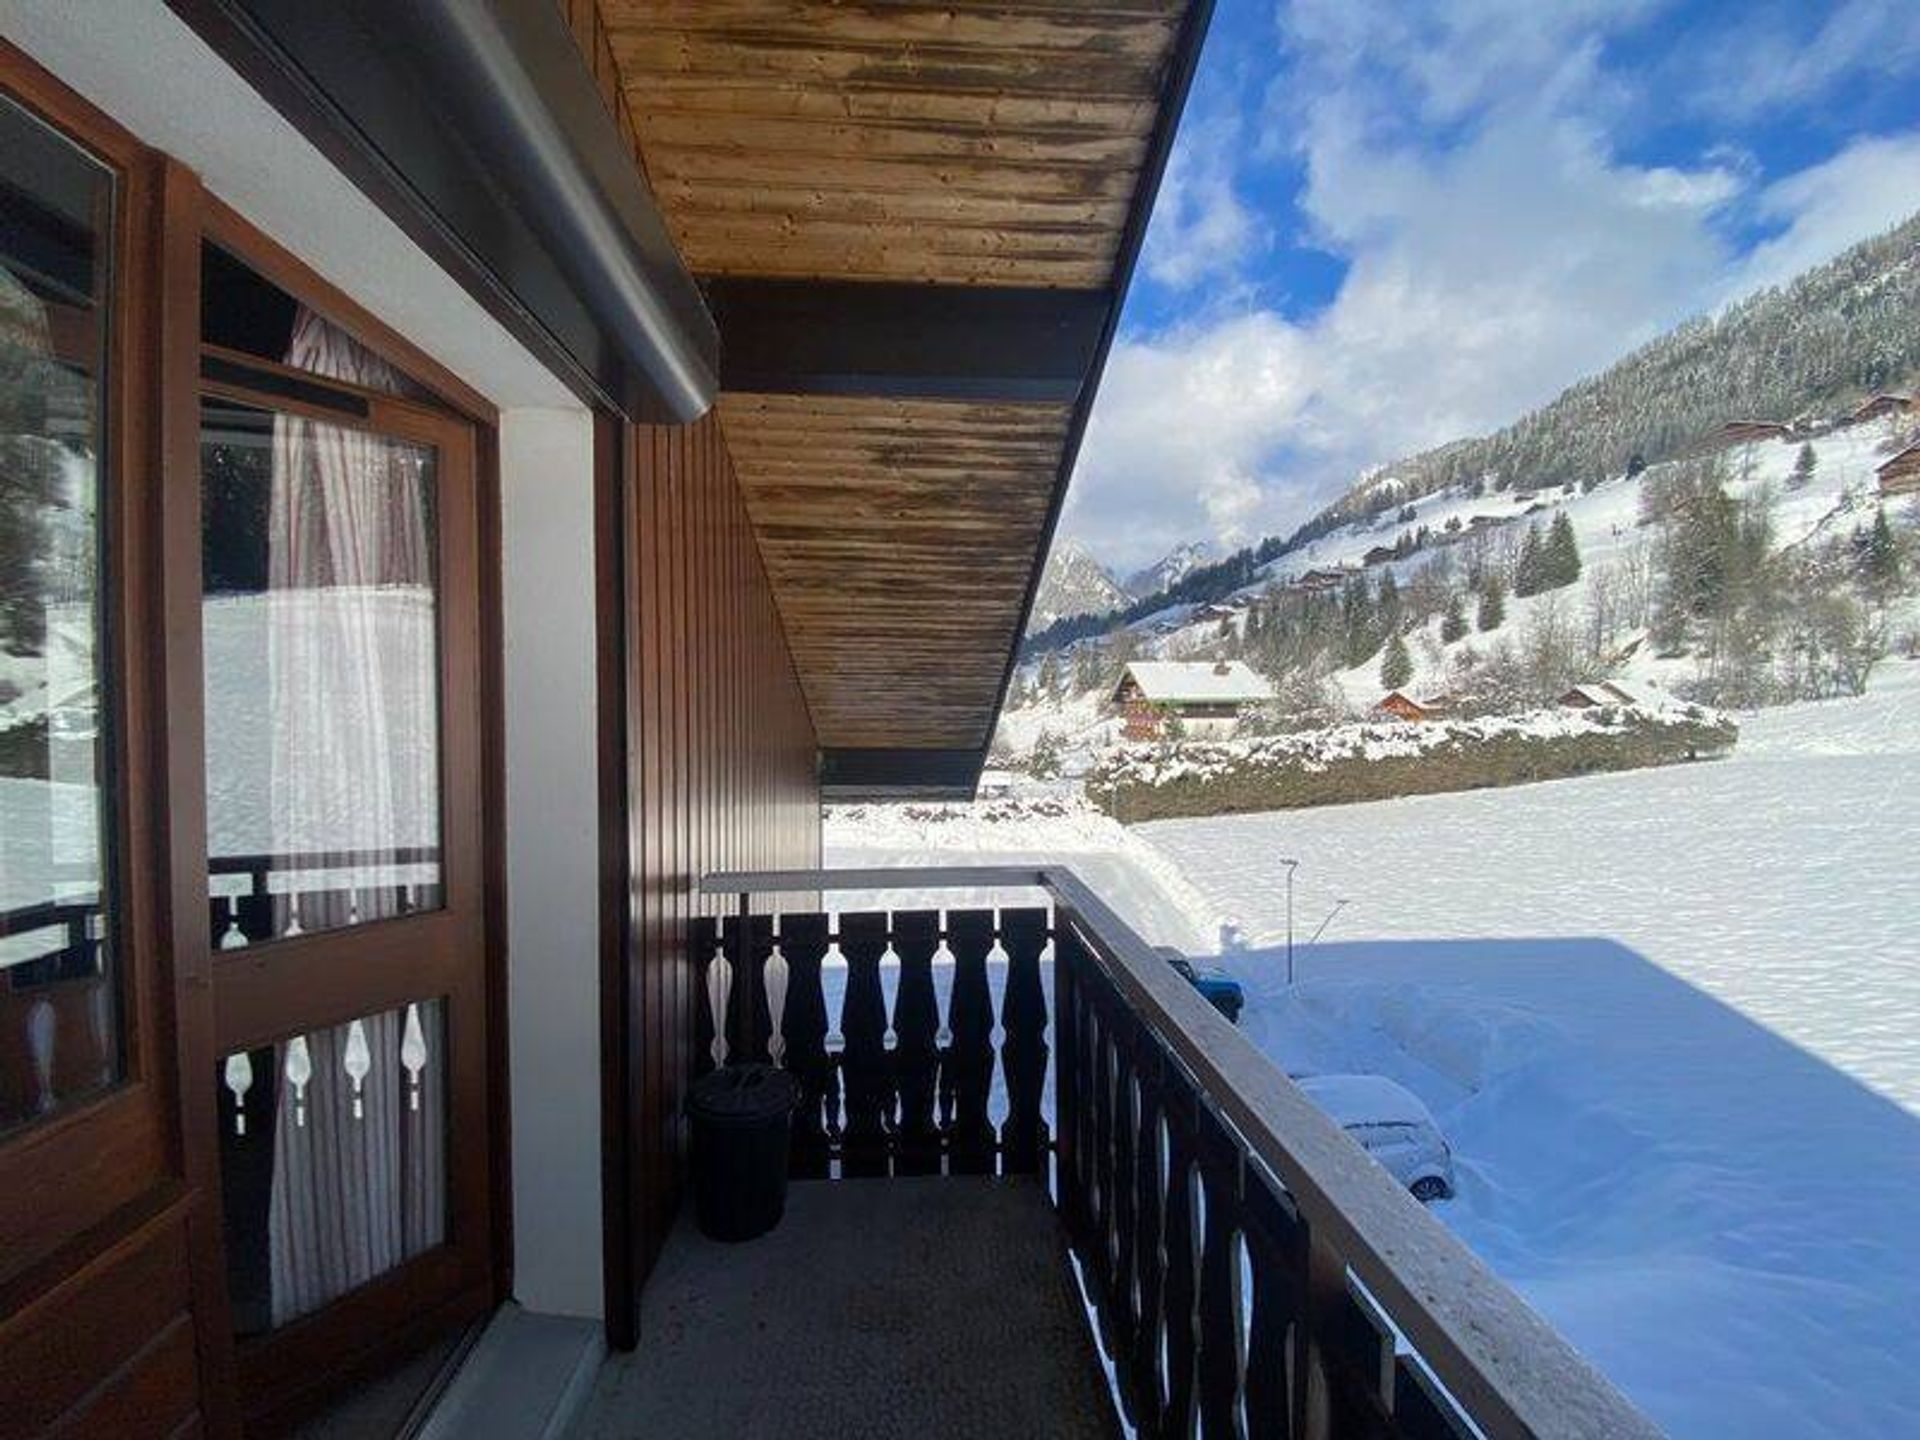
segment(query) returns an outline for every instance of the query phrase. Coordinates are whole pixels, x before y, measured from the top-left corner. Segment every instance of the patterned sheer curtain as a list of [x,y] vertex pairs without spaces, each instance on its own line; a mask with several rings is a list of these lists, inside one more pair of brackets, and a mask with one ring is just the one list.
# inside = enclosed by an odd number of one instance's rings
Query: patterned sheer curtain
[[[433,886],[414,883],[421,857],[437,859],[439,792],[432,451],[344,426],[282,413],[275,418],[268,526],[267,698],[272,733],[271,848],[295,881],[275,897],[275,933],[282,936],[372,921],[432,903]],[[445,1227],[444,1043],[437,1002],[372,1015],[276,1046],[277,1105],[268,1222],[271,1324],[283,1325],[442,1241]],[[404,384],[389,366],[317,315],[300,310],[286,363],[368,388],[396,392]],[[303,1087],[284,1082],[301,1073],[314,1077]]]

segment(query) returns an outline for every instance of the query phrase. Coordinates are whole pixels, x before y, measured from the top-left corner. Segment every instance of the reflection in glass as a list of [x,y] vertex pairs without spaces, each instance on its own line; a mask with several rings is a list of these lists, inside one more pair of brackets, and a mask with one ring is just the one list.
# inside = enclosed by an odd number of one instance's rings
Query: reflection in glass
[[0,1133],[116,1083],[122,1073],[120,1002],[106,911],[105,719],[100,681],[101,493],[106,440],[101,409],[109,323],[109,256],[116,183],[110,171],[20,108],[0,99],[0,498]]
[[444,1241],[447,1209],[446,1055],[443,1001],[433,998],[223,1058],[213,1079],[218,1107],[229,1285],[237,1334],[257,1334],[298,1319]]
[[[435,908],[441,903],[433,450],[356,428],[212,399],[203,406],[204,654],[212,920],[215,943],[227,948]],[[304,312],[294,342],[310,352],[331,350],[349,373],[366,355],[338,331]]]

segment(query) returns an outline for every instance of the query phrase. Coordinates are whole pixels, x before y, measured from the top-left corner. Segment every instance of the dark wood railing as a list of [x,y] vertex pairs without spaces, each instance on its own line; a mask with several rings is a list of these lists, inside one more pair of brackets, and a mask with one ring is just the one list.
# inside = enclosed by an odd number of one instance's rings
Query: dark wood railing
[[[1052,899],[1051,913],[1000,909],[998,937],[1008,957],[998,1052],[1009,1104],[997,1137],[1001,1169],[1019,1170],[1052,1146],[1054,1194],[1088,1289],[1123,1411],[1139,1435],[1307,1437],[1529,1436],[1637,1440],[1660,1432],[1169,967],[1073,872],[1059,867],[959,867],[936,869],[736,873],[706,877],[705,893],[738,896],[742,918],[698,923],[696,956],[724,949],[735,976],[730,1009],[750,1053],[767,1056],[784,1039],[787,1062],[819,1106],[821,1134],[796,1143],[796,1170],[816,1174],[896,1174],[983,1169],[979,1067],[994,1060],[991,1018],[979,1001],[993,924],[986,911],[908,912],[854,915],[781,914],[777,931],[788,970],[782,1037],[773,1033],[762,978],[776,932],[766,916],[749,916],[751,896],[839,891],[1038,890]],[[836,937],[848,967],[839,1057],[813,1038],[828,1031],[817,967]],[[945,1044],[929,980],[941,939],[956,960]],[[878,971],[889,943],[901,965],[891,1014]],[[1034,1108],[1050,1039],[1054,1062],[1054,1112]],[[1045,976],[1051,971],[1055,1009],[1047,1016]],[[742,925],[752,942],[740,966]]]
[[[791,1171],[795,1177],[1040,1173],[1051,1142],[1042,1099],[1046,1081],[1048,1004],[1042,958],[1051,936],[1046,908],[914,912],[780,915],[778,957],[785,964],[784,1001],[774,999],[775,986],[736,984],[729,995],[729,1050],[738,1054],[744,1012],[752,1010],[753,1029],[747,1052],[759,1060],[777,1057],[801,1085],[802,1103],[795,1117]],[[775,928],[768,916],[696,920],[692,942],[704,975],[722,955],[735,977],[764,977],[774,960]],[[698,1006],[699,1071],[714,1066],[712,1009]],[[845,984],[835,1024],[826,972],[830,958],[844,963]],[[884,967],[890,952],[895,964],[895,996],[889,1006]],[[749,937],[748,964],[742,962],[742,935]]]

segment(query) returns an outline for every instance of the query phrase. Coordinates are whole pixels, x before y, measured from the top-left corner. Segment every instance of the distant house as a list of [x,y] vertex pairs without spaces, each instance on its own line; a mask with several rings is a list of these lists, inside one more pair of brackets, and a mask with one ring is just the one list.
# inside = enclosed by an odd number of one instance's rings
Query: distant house
[[1859,424],[1888,415],[1908,413],[1913,407],[1912,397],[1891,393],[1881,393],[1869,397],[1847,416],[1847,424]]
[[1338,570],[1312,569],[1292,580],[1287,588],[1302,593],[1318,593],[1340,588],[1348,578],[1348,573]]
[[1230,729],[1248,706],[1271,700],[1273,692],[1267,682],[1247,665],[1239,661],[1196,662],[1145,661],[1128,663],[1111,697],[1124,716],[1123,736],[1130,740],[1151,740],[1163,735],[1169,719],[1177,719],[1190,734],[1218,734]]
[[1372,707],[1375,713],[1406,721],[1425,722],[1443,718],[1454,709],[1457,701],[1455,696],[1446,695],[1417,700],[1397,689],[1388,693]]
[[1920,442],[1908,446],[1877,467],[1878,487],[1882,496],[1896,496],[1920,491]]
[[1362,559],[1363,566],[1373,567],[1384,563],[1388,563],[1400,558],[1400,552],[1393,546],[1375,546],[1366,551]]
[[1570,710],[1591,710],[1608,705],[1639,705],[1631,691],[1608,680],[1597,680],[1594,684],[1576,685],[1559,698],[1559,703]]
[[1725,423],[1715,435],[1716,443],[1724,446],[1790,438],[1793,433],[1791,427],[1781,422],[1752,420],[1734,420]]

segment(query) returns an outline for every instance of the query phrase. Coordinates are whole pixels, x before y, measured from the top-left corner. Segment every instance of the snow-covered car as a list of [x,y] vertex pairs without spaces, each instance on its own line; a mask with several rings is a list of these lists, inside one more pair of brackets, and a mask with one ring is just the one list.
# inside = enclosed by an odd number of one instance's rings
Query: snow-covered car
[[1170,966],[1226,1018],[1236,1024],[1244,1003],[1244,991],[1239,982],[1218,968],[1193,962],[1174,947],[1157,945],[1156,950]]
[[1455,1193],[1455,1175],[1451,1148],[1425,1105],[1402,1086],[1384,1076],[1357,1074],[1323,1074],[1298,1077],[1296,1084],[1422,1203],[1449,1198]]

